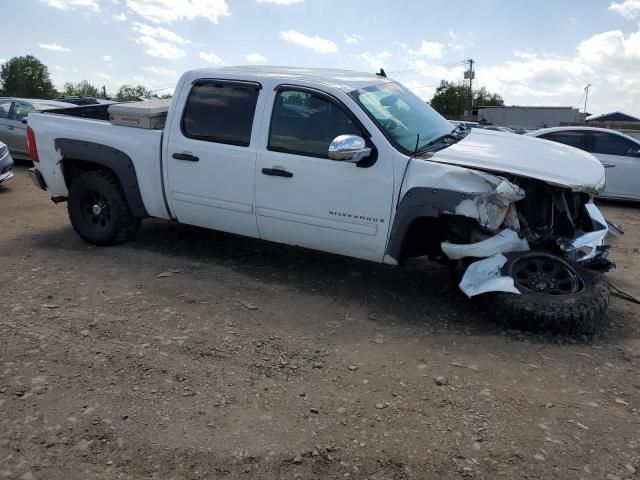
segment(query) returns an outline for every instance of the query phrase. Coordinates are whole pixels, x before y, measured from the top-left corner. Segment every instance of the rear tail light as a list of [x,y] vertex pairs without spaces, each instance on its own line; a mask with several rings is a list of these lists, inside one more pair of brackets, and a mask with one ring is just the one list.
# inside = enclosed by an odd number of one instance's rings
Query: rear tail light
[[29,152],[33,162],[39,162],[39,160],[36,143],[35,136],[33,129],[29,125],[27,128],[27,143]]

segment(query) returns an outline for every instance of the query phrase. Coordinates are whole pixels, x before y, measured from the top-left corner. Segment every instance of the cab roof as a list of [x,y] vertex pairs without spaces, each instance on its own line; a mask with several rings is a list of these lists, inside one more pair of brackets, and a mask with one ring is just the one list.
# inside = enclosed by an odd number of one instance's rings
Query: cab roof
[[194,70],[190,72],[192,78],[213,78],[217,77],[242,79],[256,81],[267,78],[280,80],[284,82],[302,80],[320,85],[329,86],[348,92],[376,84],[386,83],[390,81],[388,78],[371,73],[334,69],[276,66],[229,66]]

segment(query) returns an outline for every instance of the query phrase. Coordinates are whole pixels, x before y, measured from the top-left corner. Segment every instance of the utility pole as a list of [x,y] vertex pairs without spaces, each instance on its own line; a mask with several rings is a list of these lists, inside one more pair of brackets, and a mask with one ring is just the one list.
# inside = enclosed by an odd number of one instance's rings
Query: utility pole
[[464,78],[469,80],[469,103],[470,107],[469,112],[471,117],[473,114],[473,81],[475,77],[474,67],[474,63],[475,63],[474,59],[470,59],[465,62],[469,64],[469,68],[464,74]]
[[584,88],[585,93],[584,112],[585,117],[585,121],[586,121],[587,107],[587,102],[588,100],[589,88],[593,85],[589,84]]
[[103,98],[107,99],[106,90],[106,86],[103,85],[102,88],[102,94]]

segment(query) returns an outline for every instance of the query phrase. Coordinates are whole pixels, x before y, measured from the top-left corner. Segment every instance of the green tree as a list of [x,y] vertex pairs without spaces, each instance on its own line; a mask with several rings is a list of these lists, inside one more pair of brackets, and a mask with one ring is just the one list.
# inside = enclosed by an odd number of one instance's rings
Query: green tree
[[99,92],[98,88],[91,84],[87,80],[83,80],[76,84],[71,82],[67,82],[64,84],[63,95],[68,96],[80,96],[97,97],[99,96]]
[[139,97],[151,96],[151,91],[147,90],[144,86],[139,85],[137,86],[124,85],[120,87],[120,88],[116,96],[116,100],[121,102],[132,101],[138,100]]
[[28,55],[20,57],[14,57],[9,60],[0,67],[0,90],[3,95],[30,98],[38,98],[49,99],[57,96],[57,92],[52,83],[49,74],[48,69],[45,65],[32,55]]
[[[461,83],[455,83],[442,80],[430,102],[430,105],[441,114],[447,116],[463,115],[465,109],[469,109],[469,87]],[[505,104],[500,94],[488,92],[485,87],[473,91],[473,104],[476,106],[497,106]]]

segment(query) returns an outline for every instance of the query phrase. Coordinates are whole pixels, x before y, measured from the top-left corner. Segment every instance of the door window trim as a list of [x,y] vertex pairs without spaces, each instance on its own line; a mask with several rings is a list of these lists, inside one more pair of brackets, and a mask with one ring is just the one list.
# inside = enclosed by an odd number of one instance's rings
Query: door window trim
[[191,86],[185,100],[180,120],[180,130],[182,135],[186,138],[199,141],[220,144],[242,147],[246,148],[250,146],[253,134],[259,98],[259,92],[256,100],[249,138],[249,142],[247,144],[235,142],[215,140],[210,138],[206,138],[189,135],[186,131],[184,123],[186,109],[194,88],[199,86],[211,84],[234,87],[253,88],[258,91],[262,90],[262,86],[260,82],[229,79],[203,78],[199,78],[191,82]]
[[333,104],[349,118],[361,131],[364,135],[368,147],[372,148],[370,156],[362,161],[355,164],[360,167],[369,167],[376,163],[377,157],[377,149],[372,141],[372,136],[370,132],[350,109],[339,99],[328,92],[310,87],[292,84],[279,84],[274,89],[276,95],[272,104],[271,109],[267,142],[267,150],[271,151],[320,159],[324,160],[328,160],[327,156],[316,155],[306,152],[302,152],[271,147],[271,137],[275,108],[275,103],[278,93],[283,90],[300,92],[315,95]]

